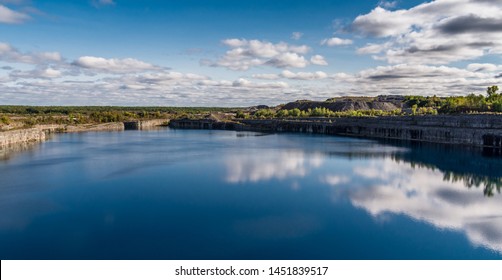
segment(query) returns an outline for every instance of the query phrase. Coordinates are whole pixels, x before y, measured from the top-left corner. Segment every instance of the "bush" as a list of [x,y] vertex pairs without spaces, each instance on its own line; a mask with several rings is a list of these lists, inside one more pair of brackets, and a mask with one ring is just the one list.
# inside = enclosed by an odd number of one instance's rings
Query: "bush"
[[238,110],[240,111],[237,111],[236,116],[236,118],[238,118],[242,119],[246,117],[246,115],[242,110]]
[[4,124],[9,125],[11,122],[10,118],[4,115],[3,114],[0,118],[0,122]]

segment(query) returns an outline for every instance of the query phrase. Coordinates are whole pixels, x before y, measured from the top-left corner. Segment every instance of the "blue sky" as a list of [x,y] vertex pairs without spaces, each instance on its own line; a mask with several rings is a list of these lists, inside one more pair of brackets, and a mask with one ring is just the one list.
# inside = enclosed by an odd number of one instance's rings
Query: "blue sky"
[[0,104],[61,105],[147,105],[170,106],[243,106],[261,104],[274,105],[298,99],[322,100],[330,97],[351,95],[414,94],[447,96],[473,92],[480,93],[489,85],[502,83],[502,41],[501,0],[370,1],[286,0],[200,0],[156,1],[96,0],[68,1],[0,0]]

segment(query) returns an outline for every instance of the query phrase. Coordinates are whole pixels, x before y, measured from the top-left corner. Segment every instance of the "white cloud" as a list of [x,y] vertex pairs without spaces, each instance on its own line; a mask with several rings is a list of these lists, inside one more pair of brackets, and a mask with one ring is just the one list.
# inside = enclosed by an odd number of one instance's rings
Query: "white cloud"
[[397,1],[387,1],[381,0],[378,5],[378,6],[383,7],[388,9],[393,8],[395,8],[397,5]]
[[443,66],[414,65],[404,64],[381,66],[364,70],[354,74],[339,73],[331,76],[338,84],[346,84],[349,88],[344,91],[348,94],[360,95],[396,94],[405,95],[436,95],[440,96],[463,95],[472,92],[483,93],[488,86],[502,83],[502,78],[496,78],[497,72],[491,68],[492,71],[485,71],[491,67],[487,67],[482,71],[471,65],[470,69],[465,69]]
[[296,40],[298,40],[302,38],[304,34],[300,32],[293,32],[291,36],[291,39]]
[[265,88],[269,89],[280,88],[287,88],[288,84],[284,82],[266,83],[255,83],[250,81],[243,78],[240,78],[236,80],[232,83],[233,88],[234,87],[255,88]]
[[489,72],[498,71],[498,70],[502,71],[502,65],[497,65],[486,63],[472,63],[467,66],[467,70],[475,72]]
[[319,55],[315,55],[311,57],[310,62],[315,65],[320,65],[324,66],[328,65],[328,64],[323,56]]
[[291,67],[302,68],[307,66],[310,62],[303,56],[311,50],[307,45],[290,45],[284,42],[274,43],[264,41],[256,40],[236,39],[234,38],[221,41],[226,46],[230,48],[224,55],[216,61],[205,60],[201,60],[202,65],[217,67],[224,67],[233,70],[243,71],[253,67],[266,65],[278,68],[284,68]]
[[289,79],[294,80],[319,80],[323,79],[328,78],[328,74],[324,72],[320,71],[312,72],[295,72],[297,73],[287,70],[285,70],[281,72],[283,73],[277,74],[258,74],[252,75],[253,78],[267,80]]
[[358,16],[352,23],[352,30],[363,35],[387,39],[386,42],[378,44],[374,43],[359,49],[357,53],[366,54],[377,54],[374,59],[384,59],[393,64],[407,63],[412,64],[445,64],[457,61],[479,58],[488,54],[502,54],[502,21],[500,17],[502,6],[499,1],[447,0],[436,0],[415,6],[409,9],[390,11],[379,6],[367,14]]
[[321,45],[334,46],[350,45],[353,44],[353,41],[349,39],[344,39],[336,37],[333,37],[328,39],[324,39],[321,41]]
[[16,79],[22,78],[27,79],[49,79],[58,78],[62,76],[62,72],[59,70],[51,68],[45,68],[41,69],[37,69],[29,71],[23,71],[15,70],[10,73],[10,77]]
[[31,18],[30,17],[30,16],[26,14],[14,11],[5,6],[0,4],[0,23],[14,24],[18,23],[22,23]]
[[377,54],[385,50],[386,49],[391,45],[389,44],[381,44],[369,43],[365,46],[357,49],[357,53],[360,54]]
[[280,68],[294,67],[297,68],[303,68],[307,66],[309,62],[304,57],[292,52],[287,52],[278,55],[271,59],[264,64]]
[[317,80],[327,78],[328,76],[325,72],[319,71],[311,73],[312,72],[302,72],[294,73],[288,70],[284,70],[281,74],[281,77],[289,79],[302,80]]
[[91,69],[95,71],[99,71],[111,73],[123,73],[138,72],[152,70],[158,70],[160,67],[135,59],[131,58],[119,59],[108,59],[100,57],[87,56],[83,56],[74,61],[73,65],[84,68]]
[[280,78],[280,76],[276,74],[253,74],[252,77],[256,79],[271,80],[275,80]]
[[0,42],[0,61],[15,63],[37,64],[52,63],[56,63],[62,61],[61,55],[57,52],[52,52],[30,53],[25,53],[21,52],[15,48],[8,44]]

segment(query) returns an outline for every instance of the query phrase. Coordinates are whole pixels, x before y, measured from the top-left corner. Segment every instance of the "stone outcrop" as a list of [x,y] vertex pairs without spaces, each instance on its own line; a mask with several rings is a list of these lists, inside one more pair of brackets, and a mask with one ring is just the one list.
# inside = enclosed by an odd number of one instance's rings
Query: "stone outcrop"
[[31,142],[37,142],[44,141],[50,133],[67,132],[71,133],[76,132],[99,131],[122,131],[126,129],[131,129],[136,130],[143,129],[147,129],[159,126],[165,125],[170,121],[165,119],[156,119],[154,120],[128,122],[118,122],[99,124],[68,125],[38,125],[33,128],[25,129],[19,129],[0,132],[0,147],[6,147],[11,145],[20,144]]
[[404,97],[400,96],[379,96],[374,98],[366,97],[343,97],[325,101],[311,101],[307,100],[291,102],[282,106],[281,109],[291,110],[297,108],[303,111],[307,111],[308,109],[325,108],[335,112],[339,111],[358,110],[377,110],[390,111],[403,108],[404,102]]
[[124,130],[124,123],[122,122],[114,122],[112,123],[97,124],[79,125],[69,125],[65,127],[64,128],[64,132],[76,132],[97,131],[120,131]]
[[0,132],[0,146],[6,146],[18,143],[35,142],[43,141],[46,139],[48,131],[43,129],[35,128],[31,128],[29,129],[23,129],[8,131]]
[[169,122],[169,120],[165,119],[154,119],[154,120],[134,121],[124,122],[124,128],[127,130],[135,130],[148,129],[161,126],[166,126]]

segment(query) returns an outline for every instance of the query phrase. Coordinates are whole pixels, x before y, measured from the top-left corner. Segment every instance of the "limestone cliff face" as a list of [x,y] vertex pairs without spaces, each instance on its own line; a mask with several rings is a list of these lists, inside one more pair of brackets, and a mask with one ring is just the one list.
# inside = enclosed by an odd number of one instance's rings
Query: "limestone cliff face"
[[19,144],[31,142],[37,142],[46,140],[48,134],[56,132],[75,132],[98,131],[122,131],[125,129],[146,129],[164,125],[169,121],[165,119],[157,119],[153,120],[140,121],[126,122],[119,122],[99,124],[71,125],[39,125],[33,128],[25,129],[19,129],[0,132],[0,147],[8,146],[14,144]]
[[278,132],[293,132],[338,135],[407,140],[451,144],[458,144],[502,149],[502,115],[439,115],[437,116],[411,116],[389,117],[366,117],[326,118],[286,119],[254,120],[239,120],[239,123],[225,123],[212,120],[192,120],[184,119],[171,121],[171,127],[176,128],[246,130]]
[[46,138],[46,131],[38,128],[32,128],[28,129],[23,129],[1,132],[0,133],[0,146],[5,146],[18,143],[31,142],[44,141]]

